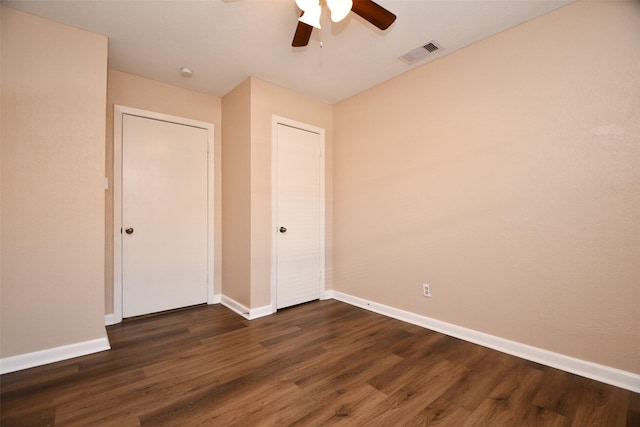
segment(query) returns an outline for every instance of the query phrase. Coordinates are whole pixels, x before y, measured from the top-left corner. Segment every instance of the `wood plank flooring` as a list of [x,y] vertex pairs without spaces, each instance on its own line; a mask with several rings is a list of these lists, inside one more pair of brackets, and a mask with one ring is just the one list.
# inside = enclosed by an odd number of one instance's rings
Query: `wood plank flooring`
[[113,350],[0,376],[1,426],[271,426],[290,425],[307,426],[330,425],[371,426],[640,426],[640,395],[511,356],[328,299],[298,306],[250,322],[220,305],[198,307],[135,320],[107,328]]

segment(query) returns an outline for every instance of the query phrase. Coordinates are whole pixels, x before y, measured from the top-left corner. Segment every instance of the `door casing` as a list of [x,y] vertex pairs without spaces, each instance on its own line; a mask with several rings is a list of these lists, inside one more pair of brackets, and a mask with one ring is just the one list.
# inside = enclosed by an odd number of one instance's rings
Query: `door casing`
[[320,136],[321,163],[320,170],[320,233],[320,299],[326,298],[325,293],[326,289],[325,258],[325,238],[326,234],[325,221],[325,169],[326,165],[325,154],[325,129],[279,116],[273,114],[272,120],[271,175],[271,183],[272,195],[271,199],[272,211],[271,241],[272,245],[271,251],[272,255],[271,260],[271,304],[273,313],[277,312],[277,258],[278,254],[277,235],[279,226],[278,219],[278,204],[277,177],[278,167],[277,160],[278,138],[278,125],[280,124],[311,132],[316,133]]
[[214,177],[214,124],[145,110],[118,105],[114,105],[114,180],[113,184],[114,194],[114,211],[113,232],[114,240],[113,315],[110,323],[118,323],[122,321],[122,225],[122,165],[123,143],[123,115],[131,115],[200,128],[207,130],[207,144],[208,148],[207,163],[207,259],[207,301],[210,305],[216,301],[214,290]]

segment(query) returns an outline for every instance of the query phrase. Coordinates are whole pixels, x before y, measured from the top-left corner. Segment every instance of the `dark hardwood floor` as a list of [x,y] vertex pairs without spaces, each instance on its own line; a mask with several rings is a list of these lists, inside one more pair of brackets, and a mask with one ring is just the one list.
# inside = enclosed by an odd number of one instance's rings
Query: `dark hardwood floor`
[[135,320],[107,328],[113,350],[1,376],[1,426],[264,426],[287,425],[417,426],[428,425],[453,426],[640,426],[640,395],[508,355],[328,299],[298,306],[249,322],[220,305],[198,307]]

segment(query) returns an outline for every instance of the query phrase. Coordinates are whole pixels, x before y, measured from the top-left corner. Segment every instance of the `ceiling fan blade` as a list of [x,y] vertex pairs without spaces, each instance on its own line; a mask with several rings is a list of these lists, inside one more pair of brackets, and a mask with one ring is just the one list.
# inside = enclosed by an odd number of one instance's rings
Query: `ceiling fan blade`
[[370,0],[353,0],[353,4],[352,11],[382,30],[386,30],[396,19],[396,15],[372,1]]
[[307,46],[309,42],[313,27],[305,23],[299,21],[294,35],[292,43],[292,47],[300,47]]

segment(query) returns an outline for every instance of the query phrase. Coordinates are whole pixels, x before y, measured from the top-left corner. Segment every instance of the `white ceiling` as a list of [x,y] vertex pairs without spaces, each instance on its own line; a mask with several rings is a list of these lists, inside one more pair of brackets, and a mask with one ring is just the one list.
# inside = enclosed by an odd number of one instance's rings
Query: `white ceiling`
[[[397,14],[397,21],[384,33],[353,13],[340,23],[332,23],[323,12],[322,30],[314,29],[309,46],[302,48],[291,48],[291,42],[300,12],[292,0],[75,0],[22,0],[18,1],[2,1],[4,5],[109,37],[109,67],[115,69],[221,97],[249,76],[253,76],[333,104],[400,74],[485,38],[568,4],[571,0],[377,0],[378,4]],[[413,49],[434,39],[443,49],[410,66],[398,58]],[[185,65],[195,71],[190,79],[181,76],[179,71]]]

